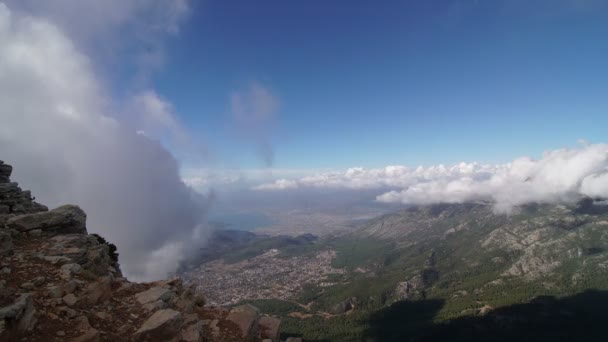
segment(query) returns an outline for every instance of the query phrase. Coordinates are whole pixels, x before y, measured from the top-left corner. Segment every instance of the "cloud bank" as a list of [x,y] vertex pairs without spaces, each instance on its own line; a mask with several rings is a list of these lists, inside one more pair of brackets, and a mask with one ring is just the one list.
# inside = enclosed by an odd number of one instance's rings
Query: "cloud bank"
[[[14,178],[34,193],[39,201],[52,207],[67,203],[77,203],[88,213],[88,231],[101,234],[117,245],[121,256],[121,264],[126,275],[137,280],[159,279],[174,270],[190,248],[194,248],[205,239],[204,217],[209,201],[189,188],[181,181],[176,160],[159,142],[144,134],[137,134],[131,125],[127,124],[111,110],[115,105],[111,98],[107,97],[102,83],[96,78],[91,60],[84,55],[62,29],[49,19],[13,11],[0,2],[0,122],[0,158],[15,166]],[[134,117],[145,118],[146,128],[153,132],[163,127],[173,134],[179,131],[169,106],[152,91],[135,96],[129,109]]]
[[497,212],[509,212],[516,206],[531,202],[550,203],[571,203],[584,196],[608,198],[608,144],[592,144],[573,149],[560,149],[545,152],[539,160],[526,157],[518,158],[507,164],[489,165],[474,163],[462,163],[447,167],[443,165],[427,167],[409,168],[405,166],[389,166],[377,169],[351,168],[343,172],[329,172],[293,180],[283,179],[253,187],[255,190],[266,191],[291,190],[305,188],[392,189],[377,196],[378,202],[412,204],[457,203],[473,201],[493,202]]

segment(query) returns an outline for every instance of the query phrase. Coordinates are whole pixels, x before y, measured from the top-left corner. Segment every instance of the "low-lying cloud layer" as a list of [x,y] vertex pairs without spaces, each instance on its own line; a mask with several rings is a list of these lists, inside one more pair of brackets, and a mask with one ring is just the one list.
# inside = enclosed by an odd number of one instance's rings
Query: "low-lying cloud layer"
[[516,206],[532,202],[555,203],[567,203],[579,200],[581,196],[608,197],[608,144],[593,144],[574,149],[561,149],[545,152],[539,160],[526,157],[518,158],[507,164],[489,165],[474,163],[462,163],[448,167],[442,165],[427,167],[409,168],[405,166],[389,166],[378,169],[351,168],[343,172],[328,172],[298,179],[281,179],[274,182],[260,185],[253,188],[262,191],[290,190],[306,188],[394,189],[377,195],[377,201],[388,203],[419,204],[444,203],[459,203],[473,201],[488,201],[494,203],[496,211],[508,212]]
[[203,224],[208,200],[188,187],[181,181],[176,160],[157,140],[151,139],[148,133],[157,132],[161,135],[181,133],[168,104],[150,90],[134,96],[129,110],[134,117],[143,118],[145,134],[137,134],[135,128],[110,109],[116,107],[111,98],[103,95],[106,91],[95,75],[91,61],[65,33],[49,19],[15,12],[0,2],[0,119],[0,158],[15,166],[14,178],[27,188],[31,189],[39,201],[52,207],[67,203],[79,204],[88,213],[88,231],[100,234],[117,244],[121,257],[121,265],[128,276],[139,280],[160,278],[174,270],[190,248],[194,248],[206,237]]

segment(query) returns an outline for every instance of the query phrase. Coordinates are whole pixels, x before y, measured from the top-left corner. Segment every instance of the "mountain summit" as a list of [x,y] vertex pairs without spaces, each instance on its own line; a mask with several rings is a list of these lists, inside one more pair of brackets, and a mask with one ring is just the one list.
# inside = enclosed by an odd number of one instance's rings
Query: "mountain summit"
[[230,310],[204,306],[204,297],[191,286],[186,285],[177,277],[150,283],[133,283],[122,277],[115,246],[98,235],[87,232],[85,211],[74,205],[64,205],[52,210],[34,201],[29,191],[23,191],[16,183],[9,181],[13,168],[0,160],[0,298],[0,341],[70,341],[76,342],[111,341],[278,341],[279,319],[261,315],[258,309],[250,305],[239,306]]

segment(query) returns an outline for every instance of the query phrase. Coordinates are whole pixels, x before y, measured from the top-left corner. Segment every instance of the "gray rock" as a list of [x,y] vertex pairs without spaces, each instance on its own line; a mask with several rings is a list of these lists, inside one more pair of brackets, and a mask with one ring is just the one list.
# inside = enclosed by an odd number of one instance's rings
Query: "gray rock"
[[138,302],[143,305],[144,304],[153,303],[159,301],[166,301],[170,299],[174,294],[171,290],[161,287],[153,287],[143,292],[136,294],[135,297]]
[[5,330],[15,330],[18,332],[23,332],[32,330],[36,323],[35,310],[31,294],[23,294],[12,304],[6,307],[0,308],[0,322],[4,322]]
[[167,308],[167,303],[161,300],[158,300],[158,301],[151,303],[144,304],[143,307],[146,311],[154,311]]
[[11,165],[6,164],[2,163],[1,165],[0,163],[0,176],[8,178],[10,178],[11,174],[13,169]]
[[86,214],[78,206],[72,205],[65,205],[47,212],[41,212],[16,216],[8,219],[7,226],[12,229],[23,232],[39,229],[46,231],[53,231],[65,234],[73,233],[78,234],[86,234]]
[[72,278],[72,274],[78,274],[81,272],[81,268],[82,269],[80,265],[75,263],[70,263],[72,264],[66,264],[61,266],[60,270],[60,274],[59,274],[62,279],[68,280]]
[[157,341],[170,340],[177,335],[181,327],[183,319],[180,312],[170,309],[164,309],[156,312],[147,320],[143,324],[140,328],[134,335],[134,339],[137,341],[141,341],[152,340]]
[[72,306],[73,306],[78,302],[78,298],[73,294],[72,293],[65,295],[62,299],[65,304],[71,307]]

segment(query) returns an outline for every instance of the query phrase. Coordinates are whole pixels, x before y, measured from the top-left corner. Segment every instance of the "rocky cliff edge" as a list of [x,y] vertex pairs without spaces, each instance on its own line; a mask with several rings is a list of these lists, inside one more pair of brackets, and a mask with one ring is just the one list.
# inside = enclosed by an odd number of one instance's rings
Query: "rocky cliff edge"
[[247,305],[227,309],[206,307],[203,295],[177,278],[148,283],[133,283],[122,277],[115,246],[97,234],[88,234],[86,227],[86,213],[76,205],[66,205],[50,210],[45,206],[37,203],[29,191],[24,191],[10,179],[12,167],[0,160],[0,341],[71,341],[75,342],[108,341],[278,341],[280,319],[261,315],[257,308]]

